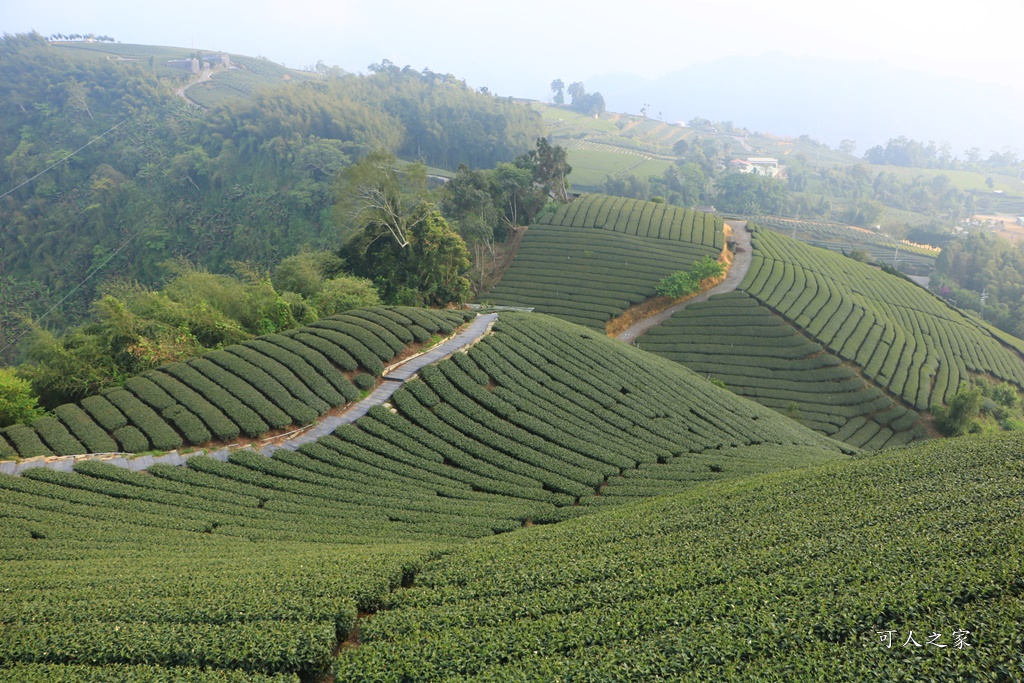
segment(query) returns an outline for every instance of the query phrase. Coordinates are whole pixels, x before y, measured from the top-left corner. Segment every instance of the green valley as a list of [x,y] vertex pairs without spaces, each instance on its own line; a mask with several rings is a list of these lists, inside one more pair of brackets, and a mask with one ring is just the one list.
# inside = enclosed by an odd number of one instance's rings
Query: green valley
[[[645,98],[637,116],[606,111],[605,95],[555,78],[548,103],[495,94],[487,77],[496,57],[527,72],[531,56],[556,66],[591,13],[559,21],[561,8],[490,7],[486,29],[463,7],[390,8],[386,23],[370,3],[310,6],[164,8],[150,20],[169,24],[187,14],[198,44],[212,31],[249,33],[260,41],[225,51],[118,42],[106,35],[17,33],[0,36],[0,580],[0,683],[279,683],[532,681],[1024,682],[1024,339],[1024,247],[1010,240],[1024,220],[1023,166],[1012,149],[954,156],[949,146],[899,136],[856,157],[853,139],[832,148],[808,136],[782,137],[696,116],[675,124]],[[360,74],[321,62],[299,69],[234,51],[303,25],[302,42],[334,41],[353,52],[386,44],[403,56],[412,19],[416,35],[479,62],[486,85],[381,58]],[[695,30],[721,45],[748,44],[742,13],[711,32],[690,7],[676,50],[710,51]],[[723,92],[750,116],[781,103]],[[592,32],[588,70],[613,51]],[[625,72],[600,81],[624,90],[644,84]],[[616,50],[631,31],[624,14],[613,24]],[[644,58],[656,62],[656,36],[646,27]]]

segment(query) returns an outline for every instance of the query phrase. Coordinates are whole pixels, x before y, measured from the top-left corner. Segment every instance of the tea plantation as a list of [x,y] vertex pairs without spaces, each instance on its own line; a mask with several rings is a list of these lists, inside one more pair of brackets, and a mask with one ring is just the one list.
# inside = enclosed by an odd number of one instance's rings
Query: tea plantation
[[392,593],[383,610],[360,624],[361,647],[344,651],[336,664],[337,680],[354,681],[884,681],[1018,681],[1024,679],[1024,602],[1020,571],[1024,563],[1024,438],[1017,434],[936,442],[869,458],[708,485],[550,527],[526,529],[484,542],[468,544],[423,567],[411,588]]
[[[904,444],[928,435],[919,413],[948,402],[964,382],[980,376],[1024,386],[1024,349],[1021,342],[975,319],[967,317],[916,285],[834,252],[817,248],[752,224],[752,263],[737,293],[713,298],[679,313],[640,339],[640,347],[689,366],[707,378],[723,381],[729,389],[793,417],[817,431],[856,446],[872,450]],[[720,219],[654,203],[588,194],[558,210],[546,223],[530,227],[515,261],[498,284],[480,299],[502,305],[526,306],[595,328],[653,294],[658,280],[701,256],[719,253],[724,236]],[[894,247],[878,235],[850,228],[800,223],[800,229],[828,240],[850,240],[853,232],[863,233],[862,245]],[[901,254],[934,261],[934,253],[901,245]]]
[[387,364],[411,344],[427,343],[434,334],[449,334],[471,314],[466,312],[381,307],[323,319],[313,325],[231,346],[188,361],[169,364],[129,380],[122,386],[55,409],[55,416],[41,418],[28,425],[16,425],[0,430],[0,458],[119,452],[134,453],[233,440],[239,437],[259,437],[272,430],[311,423],[330,409],[359,398],[359,384],[372,386]]
[[896,267],[900,271],[911,275],[928,276],[934,268],[939,251],[902,243],[886,235],[870,230],[843,225],[766,217],[756,217],[757,224],[768,229],[794,238],[811,245],[846,254],[858,249],[866,252],[871,261]]
[[926,435],[916,412],[905,407],[862,378],[838,357],[822,350],[822,346],[809,340],[790,324],[744,292],[736,291],[713,297],[706,302],[694,304],[648,332],[638,343],[641,348],[681,363],[701,374],[724,382],[730,390],[778,410],[809,427],[856,446],[871,450],[901,445]]
[[570,204],[564,205],[544,223],[531,226],[525,235],[515,261],[498,284],[479,300],[500,305],[523,306],[602,330],[606,322],[631,306],[655,295],[655,289],[661,279],[678,270],[687,270],[703,256],[718,257],[725,245],[722,218],[662,204],[602,195],[586,195]]
[[875,450],[904,444],[929,435],[919,417],[922,412],[949,401],[964,381],[980,376],[1024,386],[1024,364],[1019,341],[973,318],[967,317],[914,284],[833,252],[813,247],[777,233],[754,227],[752,264],[738,290],[688,307],[638,340],[640,347],[684,364],[711,379],[718,379],[733,391],[771,407],[820,432],[860,448]]
[[909,406],[921,411],[948,401],[964,381],[975,375],[986,375],[1024,387],[1024,366],[1018,342],[973,318],[968,318],[918,286],[838,254],[809,246],[776,233],[760,230],[753,235],[754,252],[752,265],[740,288],[794,324],[841,359],[855,363],[869,380]]
[[[489,335],[467,351],[429,368],[364,418],[294,452],[278,450],[272,459],[245,449],[233,452],[228,463],[197,455],[184,467],[158,465],[140,474],[95,461],[78,462],[73,473],[33,468],[20,477],[0,476],[0,554],[5,571],[0,587],[0,680],[25,682],[49,680],[319,680],[362,615],[379,611],[392,591],[413,583],[422,565],[470,539],[524,531],[648,497],[761,473],[847,459],[841,446],[759,405],[733,396],[677,364],[615,342],[601,334],[545,316],[504,313]],[[408,314],[406,328],[412,328],[413,310],[367,309],[352,318]]]

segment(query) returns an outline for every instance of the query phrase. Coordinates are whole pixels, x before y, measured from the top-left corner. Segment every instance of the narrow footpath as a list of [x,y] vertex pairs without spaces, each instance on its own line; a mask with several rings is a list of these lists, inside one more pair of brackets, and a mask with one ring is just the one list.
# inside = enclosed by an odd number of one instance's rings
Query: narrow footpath
[[413,357],[394,368],[387,371],[379,385],[365,398],[352,406],[341,415],[324,418],[301,435],[277,445],[268,445],[258,451],[268,456],[278,449],[297,450],[301,445],[313,442],[331,433],[340,426],[354,422],[365,415],[372,407],[384,404],[399,387],[416,375],[421,368],[439,361],[474,343],[484,336],[497,319],[498,313],[492,313],[477,316],[466,329],[448,340],[419,355]]
[[747,221],[737,220],[725,221],[732,229],[736,247],[732,264],[725,280],[711,289],[683,302],[666,309],[650,317],[637,322],[614,338],[627,344],[634,344],[636,340],[650,329],[664,322],[675,313],[696,302],[706,301],[710,296],[735,290],[745,277],[752,263],[752,249],[750,235],[747,229]]
[[[499,316],[496,312],[477,316],[465,329],[444,342],[424,352],[386,370],[381,383],[363,400],[352,405],[342,414],[321,419],[301,434],[278,445],[268,445],[256,451],[269,457],[278,449],[294,450],[332,432],[339,426],[351,423],[364,416],[371,407],[385,403],[394,392],[426,366],[444,359],[472,345],[485,336]],[[231,451],[226,446],[210,452],[199,450],[189,453],[170,452],[157,456],[147,455],[134,458],[121,454],[90,454],[42,457],[21,461],[0,461],[0,473],[18,476],[25,470],[42,467],[59,471],[72,472],[75,461],[93,459],[134,471],[143,471],[154,464],[184,465],[191,456],[204,454],[222,461],[227,461]]]

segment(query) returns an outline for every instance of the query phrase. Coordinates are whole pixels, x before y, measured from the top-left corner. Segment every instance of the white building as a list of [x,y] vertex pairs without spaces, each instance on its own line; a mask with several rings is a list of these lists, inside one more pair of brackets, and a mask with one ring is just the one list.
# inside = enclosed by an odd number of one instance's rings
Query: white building
[[778,159],[766,157],[749,157],[745,159],[735,159],[729,164],[732,170],[744,173],[752,173],[765,176],[774,177],[780,172]]

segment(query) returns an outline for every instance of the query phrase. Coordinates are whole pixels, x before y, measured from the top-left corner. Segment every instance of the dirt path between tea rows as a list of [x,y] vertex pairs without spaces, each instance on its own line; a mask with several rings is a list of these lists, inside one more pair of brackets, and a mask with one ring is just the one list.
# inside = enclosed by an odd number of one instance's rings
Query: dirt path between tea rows
[[732,229],[735,246],[734,259],[726,278],[723,282],[707,291],[683,302],[670,307],[650,317],[637,322],[615,337],[618,340],[628,344],[634,344],[637,339],[652,328],[664,322],[675,313],[694,303],[707,300],[710,296],[735,290],[746,276],[752,261],[752,251],[750,235],[747,229],[747,221],[737,220],[725,221]]

